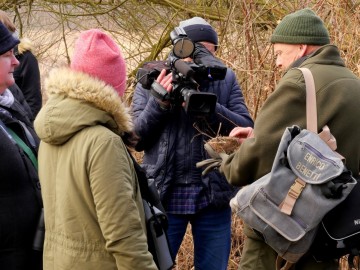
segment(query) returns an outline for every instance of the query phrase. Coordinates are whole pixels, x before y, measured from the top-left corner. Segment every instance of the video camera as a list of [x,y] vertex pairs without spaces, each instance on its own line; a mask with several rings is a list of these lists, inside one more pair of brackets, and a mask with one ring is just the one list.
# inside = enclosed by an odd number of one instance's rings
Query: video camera
[[[181,106],[185,102],[184,108],[187,113],[196,116],[202,116],[211,114],[215,109],[217,98],[216,94],[203,92],[198,91],[199,83],[205,80],[211,81],[216,80],[222,80],[225,78],[227,69],[226,66],[200,43],[193,43],[187,36],[182,27],[177,27],[169,34],[173,45],[172,50],[167,61],[153,61],[145,63],[143,67],[138,70],[137,75],[137,81],[146,89],[151,90],[151,94],[162,101],[168,101],[175,106]],[[172,72],[173,76],[172,82],[173,88],[169,94],[162,86],[155,81],[163,68],[169,73]],[[193,62],[187,62],[181,59],[192,57]]]

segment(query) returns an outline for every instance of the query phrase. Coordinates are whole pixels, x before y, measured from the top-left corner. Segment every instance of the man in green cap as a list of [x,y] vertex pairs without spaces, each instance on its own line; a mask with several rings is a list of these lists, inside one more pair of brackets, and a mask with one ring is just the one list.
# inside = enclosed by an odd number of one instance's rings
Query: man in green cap
[[[329,34],[322,20],[311,9],[304,9],[285,16],[275,29],[271,39],[276,57],[276,66],[286,72],[278,83],[276,89],[266,101],[255,121],[254,129],[237,127],[229,135],[241,138],[242,144],[239,149],[220,165],[220,170],[231,184],[237,186],[244,186],[251,183],[270,172],[281,137],[285,129],[294,125],[306,128],[306,91],[304,79],[301,71],[293,68],[298,67],[304,67],[309,68],[314,76],[317,100],[318,118],[318,130],[327,124],[337,140],[337,151],[346,158],[346,166],[355,176],[359,175],[360,159],[360,127],[357,123],[360,116],[360,80],[346,67],[344,62],[341,58],[339,49],[335,46],[330,44]],[[243,231],[246,236],[239,270],[271,270],[275,269],[276,252],[258,235],[246,224]],[[334,260],[317,263],[310,254],[306,254],[295,265],[296,270],[328,269],[338,269],[338,262]]]

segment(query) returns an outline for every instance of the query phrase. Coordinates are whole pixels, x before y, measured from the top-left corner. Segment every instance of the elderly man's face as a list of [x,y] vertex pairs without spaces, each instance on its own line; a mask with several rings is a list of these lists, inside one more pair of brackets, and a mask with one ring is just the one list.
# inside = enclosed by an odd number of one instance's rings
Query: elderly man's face
[[304,55],[304,47],[303,45],[295,44],[289,44],[275,43],[274,46],[274,52],[276,56],[276,66],[281,70],[285,70],[295,61],[300,58]]

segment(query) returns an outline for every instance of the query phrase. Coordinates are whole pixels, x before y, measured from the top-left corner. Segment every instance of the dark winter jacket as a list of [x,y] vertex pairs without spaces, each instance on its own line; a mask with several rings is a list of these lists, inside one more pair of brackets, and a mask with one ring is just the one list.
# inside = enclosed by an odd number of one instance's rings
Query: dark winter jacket
[[35,118],[42,106],[41,82],[40,78],[40,74],[38,62],[36,58],[32,52],[32,45],[28,39],[24,38],[25,39],[21,39],[21,43],[15,48],[15,55],[20,63],[18,67],[14,70],[14,78],[16,83],[19,87],[23,93],[26,100],[30,107]]
[[144,89],[139,83],[135,90],[132,107],[134,117],[135,131],[140,138],[137,148],[138,152],[144,150],[143,166],[150,177],[154,177],[162,200],[166,200],[171,185],[175,183],[180,184],[203,183],[207,190],[211,203],[218,207],[228,206],[230,197],[234,195],[235,189],[228,184],[225,178],[217,172],[212,172],[203,177],[201,175],[202,170],[196,167],[196,163],[207,158],[203,143],[210,138],[219,135],[227,135],[236,126],[252,126],[253,122],[246,107],[243,96],[233,71],[228,68],[225,80],[209,82],[203,82],[200,87],[201,92],[215,93],[217,97],[216,112],[204,119],[193,117],[187,114],[181,106],[165,111],[159,105],[156,99],[151,95],[149,90]]
[[18,109],[23,112],[21,113],[31,121],[29,122],[33,122],[35,118],[32,111],[23,94],[23,93],[19,87],[15,84],[14,84],[8,88],[12,93],[14,97],[21,106],[18,106]]
[[[0,269],[14,270],[27,269],[41,269],[35,265],[40,265],[42,255],[32,250],[32,246],[41,208],[39,197],[37,197],[33,180],[38,182],[37,172],[34,166],[20,147],[12,141],[2,128],[0,128],[0,180],[1,184],[0,193]],[[36,156],[39,141],[26,114],[20,104],[16,100],[10,109],[0,105],[0,118],[7,128],[11,128],[30,148]],[[30,136],[27,136],[22,123],[31,134],[35,142],[31,142]]]

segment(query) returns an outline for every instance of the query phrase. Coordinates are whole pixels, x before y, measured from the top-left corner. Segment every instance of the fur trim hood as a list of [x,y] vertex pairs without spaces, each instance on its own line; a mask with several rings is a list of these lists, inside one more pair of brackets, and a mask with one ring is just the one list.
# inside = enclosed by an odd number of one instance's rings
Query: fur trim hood
[[30,52],[34,53],[34,47],[30,39],[26,38],[22,38],[21,37],[20,42],[18,46],[18,54],[20,54],[20,55],[26,52],[27,51],[32,51]]
[[111,86],[107,85],[103,82],[84,73],[74,71],[67,67],[53,69],[45,81],[45,91],[49,99],[40,111],[34,123],[36,131],[41,139],[47,143],[56,144],[62,144],[70,138],[77,132],[90,126],[101,125],[105,126],[121,136],[132,131],[133,127],[129,110],[122,101],[118,94]]

